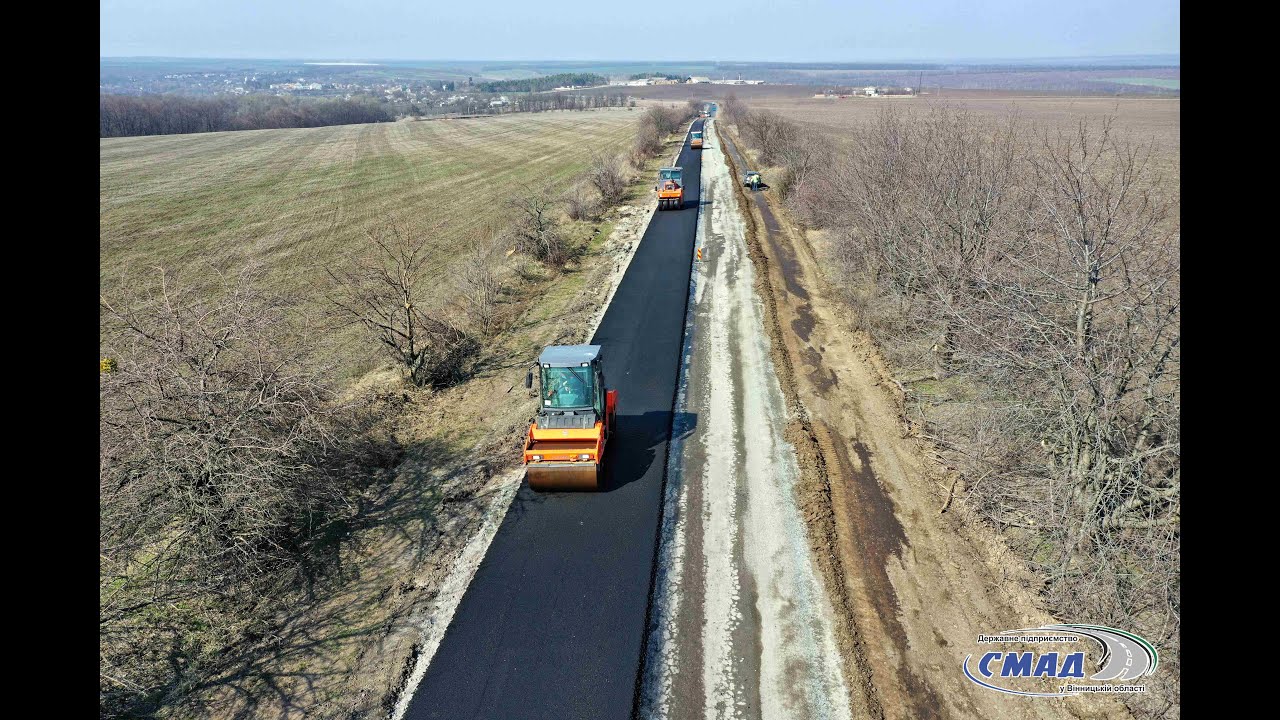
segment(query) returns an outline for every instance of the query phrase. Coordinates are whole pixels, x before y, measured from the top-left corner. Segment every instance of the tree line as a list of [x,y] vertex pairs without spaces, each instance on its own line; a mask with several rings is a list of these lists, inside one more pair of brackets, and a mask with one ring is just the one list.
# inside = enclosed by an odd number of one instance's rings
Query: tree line
[[608,77],[592,73],[561,73],[552,75],[526,79],[491,81],[476,83],[475,88],[480,91],[493,93],[516,92],[542,92],[551,90],[557,87],[577,86],[581,87],[607,85]]
[[1126,699],[1142,717],[1160,717],[1177,706],[1180,530],[1180,286],[1178,196],[1159,171],[1156,147],[1120,133],[1113,116],[1083,120],[1071,127],[1033,125],[1013,113],[996,120],[946,106],[918,112],[887,108],[844,145],[773,112],[753,110],[731,96],[721,109],[765,165],[778,168],[776,188],[795,220],[830,237],[830,272],[861,326],[875,337],[899,375],[911,416],[923,435],[935,442],[962,476],[952,491],[1003,535],[1043,580],[1043,593],[1056,615],[1128,628],[1155,642],[1172,670],[1152,680],[1159,691]]
[[507,105],[491,105],[492,95],[473,95],[444,106],[403,102],[383,102],[371,97],[348,100],[301,98],[260,94],[203,98],[174,95],[100,95],[100,138],[260,129],[295,128],[395,121],[400,116],[418,117],[461,114],[474,115],[571,110],[581,111],[607,107],[622,107],[635,104],[622,93],[597,94],[543,93],[512,98]]
[[113,137],[278,128],[295,128],[392,121],[396,118],[390,108],[372,99],[308,99],[259,94],[205,98],[171,95],[139,96],[102,94],[100,98],[100,138]]

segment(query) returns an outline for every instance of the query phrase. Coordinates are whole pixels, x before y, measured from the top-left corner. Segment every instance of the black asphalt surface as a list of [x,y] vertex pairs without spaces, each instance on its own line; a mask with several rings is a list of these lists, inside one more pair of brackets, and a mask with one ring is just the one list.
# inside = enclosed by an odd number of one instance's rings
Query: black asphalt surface
[[679,160],[686,186],[684,210],[656,212],[591,343],[603,345],[606,385],[619,391],[617,431],[607,450],[604,489],[593,493],[534,493],[524,482],[468,588],[405,716],[413,720],[495,718],[623,720],[632,716],[652,573],[695,235],[700,186],[700,152],[689,149],[687,136]]

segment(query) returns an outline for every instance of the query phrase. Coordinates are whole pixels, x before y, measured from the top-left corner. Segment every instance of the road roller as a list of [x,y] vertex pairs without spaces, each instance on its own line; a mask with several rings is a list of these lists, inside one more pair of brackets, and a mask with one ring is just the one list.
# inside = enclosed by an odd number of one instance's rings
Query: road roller
[[654,186],[657,193],[659,210],[682,209],[684,190],[682,183],[682,167],[664,167],[659,169],[658,184]]
[[[616,421],[617,391],[606,388],[603,372],[603,355],[601,345],[547,346],[538,359],[537,370],[540,404],[538,413],[528,430],[523,453],[530,488],[538,491],[598,489],[603,477],[603,461],[606,444],[613,434]],[[534,370],[525,375],[526,388],[533,388]]]

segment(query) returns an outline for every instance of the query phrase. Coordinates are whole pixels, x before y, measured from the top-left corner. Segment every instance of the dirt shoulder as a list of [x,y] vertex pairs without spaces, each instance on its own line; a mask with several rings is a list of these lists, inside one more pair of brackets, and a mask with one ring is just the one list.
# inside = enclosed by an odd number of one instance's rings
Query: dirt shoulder
[[[977,652],[976,635],[1052,622],[1037,601],[1034,579],[991,531],[969,518],[962,499],[949,502],[952,477],[903,420],[903,399],[872,341],[846,321],[849,311],[827,286],[817,254],[780,209],[770,205],[767,194],[743,192],[739,185],[740,203],[747,210],[748,244],[765,310],[774,359],[792,417],[786,435],[797,451],[802,475],[797,491],[809,528],[809,538],[837,614],[837,634],[854,716],[880,718],[1128,718],[1121,704],[1099,697],[1035,700],[1002,695],[978,688],[960,670],[967,654]],[[737,178],[741,167],[740,144],[729,127],[719,126]]]

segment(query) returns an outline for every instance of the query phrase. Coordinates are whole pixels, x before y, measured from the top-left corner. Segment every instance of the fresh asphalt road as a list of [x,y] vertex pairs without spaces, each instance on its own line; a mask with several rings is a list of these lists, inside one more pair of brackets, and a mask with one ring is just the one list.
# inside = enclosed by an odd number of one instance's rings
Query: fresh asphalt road
[[591,342],[603,346],[606,385],[619,391],[617,433],[608,446],[603,490],[593,493],[534,493],[525,483],[518,492],[458,608],[404,716],[409,719],[534,718],[612,720],[632,717],[657,537],[664,474],[682,340],[700,190],[701,160],[686,139],[679,159],[685,182],[685,209],[656,212]]

